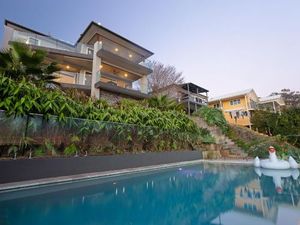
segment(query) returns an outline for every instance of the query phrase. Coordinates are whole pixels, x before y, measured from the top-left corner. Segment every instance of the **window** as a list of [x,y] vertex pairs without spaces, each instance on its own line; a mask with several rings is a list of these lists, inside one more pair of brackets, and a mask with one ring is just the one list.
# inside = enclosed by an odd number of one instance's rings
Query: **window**
[[230,105],[239,105],[240,103],[240,99],[234,99],[236,100],[231,100],[230,103]]
[[214,104],[214,108],[220,108],[220,104],[218,103],[216,104]]
[[92,48],[87,48],[87,54],[89,55],[93,55],[94,51]]
[[26,43],[32,45],[39,45],[39,40],[35,38],[31,37],[29,37]]

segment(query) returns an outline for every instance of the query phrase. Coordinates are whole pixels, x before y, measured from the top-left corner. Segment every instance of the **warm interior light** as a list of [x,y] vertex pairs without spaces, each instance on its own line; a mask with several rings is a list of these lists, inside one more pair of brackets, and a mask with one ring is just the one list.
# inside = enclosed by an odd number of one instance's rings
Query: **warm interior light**
[[129,75],[126,73],[123,75],[126,77]]
[[100,65],[100,69],[104,68],[103,67],[103,65]]
[[129,54],[129,57],[132,58],[132,54]]
[[67,64],[66,69],[70,69],[70,66],[68,65]]
[[115,48],[115,51],[118,52],[120,50],[117,48]]

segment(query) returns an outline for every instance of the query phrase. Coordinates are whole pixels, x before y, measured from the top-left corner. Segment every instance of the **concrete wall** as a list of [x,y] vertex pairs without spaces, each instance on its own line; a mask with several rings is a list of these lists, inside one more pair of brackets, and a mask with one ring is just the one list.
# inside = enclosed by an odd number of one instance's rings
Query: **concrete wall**
[[154,165],[178,162],[185,161],[198,160],[202,158],[201,152],[197,151],[175,151],[173,152],[153,152],[134,154],[115,155],[105,156],[97,156],[62,158],[29,159],[11,160],[0,160],[0,183],[5,183],[37,179],[62,176],[73,175],[84,173],[98,172],[131,168]]

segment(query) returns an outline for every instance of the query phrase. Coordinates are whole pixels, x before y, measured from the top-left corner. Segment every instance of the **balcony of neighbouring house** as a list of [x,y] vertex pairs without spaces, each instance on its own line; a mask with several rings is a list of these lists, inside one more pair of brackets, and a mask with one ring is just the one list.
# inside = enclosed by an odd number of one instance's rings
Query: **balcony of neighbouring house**
[[184,95],[180,100],[180,102],[186,103],[188,102],[196,104],[200,106],[203,106],[208,104],[207,97],[203,95],[197,94],[199,95]]

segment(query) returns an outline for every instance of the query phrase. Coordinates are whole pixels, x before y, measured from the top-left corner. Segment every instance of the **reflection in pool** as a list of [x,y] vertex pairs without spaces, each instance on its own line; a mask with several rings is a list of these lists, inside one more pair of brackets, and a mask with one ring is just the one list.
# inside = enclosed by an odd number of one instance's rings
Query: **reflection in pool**
[[63,224],[82,225],[107,224],[111,225],[118,224],[199,224],[248,225],[263,225],[267,224],[288,225],[300,225],[300,178],[295,179],[291,176],[281,178],[281,192],[276,191],[273,178],[262,173],[259,177],[255,172],[253,167],[205,164],[197,164],[197,165],[145,173],[94,180],[8,193],[0,194],[0,224],[28,224],[32,225],[41,224]]

